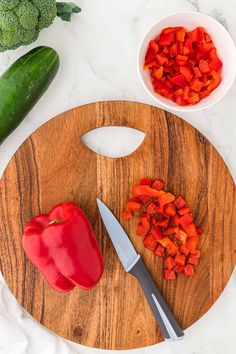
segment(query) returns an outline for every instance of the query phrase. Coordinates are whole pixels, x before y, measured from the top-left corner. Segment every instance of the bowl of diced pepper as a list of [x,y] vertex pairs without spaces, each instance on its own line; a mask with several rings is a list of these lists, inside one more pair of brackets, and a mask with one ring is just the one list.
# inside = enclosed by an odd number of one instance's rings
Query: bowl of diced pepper
[[171,110],[184,111],[196,111],[208,108],[223,98],[232,85],[236,74],[236,51],[235,46],[231,37],[227,30],[218,22],[214,19],[206,15],[195,12],[183,12],[170,15],[160,20],[151,27],[145,36],[140,47],[138,62],[139,72],[140,76],[145,88],[158,103]]

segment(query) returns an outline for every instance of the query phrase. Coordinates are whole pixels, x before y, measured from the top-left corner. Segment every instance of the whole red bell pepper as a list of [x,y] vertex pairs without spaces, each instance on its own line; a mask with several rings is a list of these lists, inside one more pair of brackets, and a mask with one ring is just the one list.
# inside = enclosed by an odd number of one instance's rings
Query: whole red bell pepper
[[89,221],[82,209],[72,202],[67,202],[56,206],[51,210],[50,214],[44,214],[34,217],[25,227],[23,238],[23,247],[27,256],[31,261],[42,273],[51,287],[60,292],[66,292],[71,290],[78,285],[81,288],[89,290],[95,286],[101,278],[104,267],[104,261],[97,241]]

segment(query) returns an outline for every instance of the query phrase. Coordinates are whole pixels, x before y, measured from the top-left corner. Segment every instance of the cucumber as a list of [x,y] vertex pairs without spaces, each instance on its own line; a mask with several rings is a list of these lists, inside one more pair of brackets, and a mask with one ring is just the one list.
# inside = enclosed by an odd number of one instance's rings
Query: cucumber
[[8,136],[21,122],[37,102],[47,89],[54,78],[59,68],[59,57],[56,51],[48,47],[43,46],[35,48],[20,58],[8,68],[6,72],[0,77],[0,145]]

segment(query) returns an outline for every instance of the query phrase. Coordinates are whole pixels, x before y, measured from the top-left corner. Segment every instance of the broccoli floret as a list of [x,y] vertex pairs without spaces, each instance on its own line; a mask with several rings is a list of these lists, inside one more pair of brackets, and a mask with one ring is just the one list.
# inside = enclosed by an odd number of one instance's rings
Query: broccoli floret
[[5,11],[13,9],[19,4],[20,0],[0,0],[0,11]]
[[0,0],[0,52],[7,50],[14,49],[20,46],[29,44],[35,41],[38,37],[40,31],[52,24],[56,16],[60,16],[63,21],[71,21],[71,13],[78,13],[81,11],[79,7],[72,3],[57,3],[56,0]]
[[37,26],[38,21],[39,13],[38,9],[29,1],[27,0],[22,0],[19,5],[20,6],[17,6],[15,11],[19,21],[22,28],[31,30],[36,28]]
[[3,32],[6,30],[7,32],[11,27],[11,31],[14,31],[21,27],[20,26],[18,19],[16,15],[13,11],[7,11],[0,14],[0,27]]

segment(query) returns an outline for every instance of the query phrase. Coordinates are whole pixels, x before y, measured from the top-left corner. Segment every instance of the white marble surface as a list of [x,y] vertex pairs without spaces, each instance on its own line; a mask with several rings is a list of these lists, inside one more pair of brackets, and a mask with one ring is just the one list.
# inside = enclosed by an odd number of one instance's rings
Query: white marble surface
[[[59,113],[68,109],[82,104],[99,100],[118,99],[132,100],[155,104],[144,90],[137,75],[136,60],[139,43],[144,33],[155,20],[171,12],[187,10],[201,11],[214,17],[226,26],[235,41],[236,39],[236,2],[232,0],[110,0],[78,0],[83,11],[70,25],[63,23],[58,19],[50,29],[42,32],[37,43],[51,46],[58,50],[61,58],[61,66],[60,71],[47,93],[20,126],[0,148],[0,176],[10,158],[26,137],[44,122]],[[234,273],[222,295],[210,311],[200,320],[186,331],[186,340],[176,343],[163,343],[153,347],[136,351],[137,354],[145,353],[180,354],[234,354],[236,343],[235,333],[236,295],[236,277]],[[72,344],[48,332],[33,321],[21,308],[10,293],[3,280],[0,280],[0,354],[58,354],[94,352],[81,346]],[[198,113],[179,114],[186,120],[195,126],[213,142],[222,155],[236,180],[236,125],[235,121],[236,101],[236,82],[233,87],[222,101],[210,109]],[[0,72],[4,71],[9,64],[19,56],[28,51],[30,47],[0,55]],[[111,138],[96,134],[96,145],[100,152],[111,148]],[[123,140],[116,133],[116,147],[123,155],[131,147]],[[138,138],[133,134],[132,141]],[[109,151],[114,154],[114,148]],[[91,142],[89,136],[86,141]],[[102,140],[107,142],[102,144]]]

